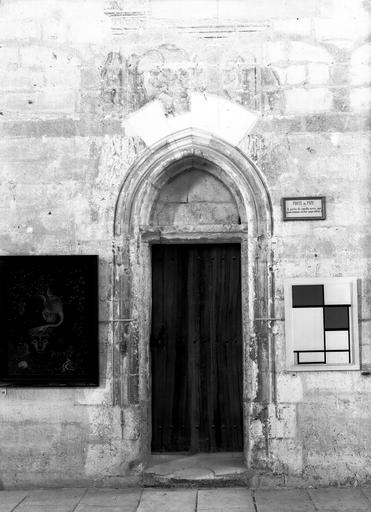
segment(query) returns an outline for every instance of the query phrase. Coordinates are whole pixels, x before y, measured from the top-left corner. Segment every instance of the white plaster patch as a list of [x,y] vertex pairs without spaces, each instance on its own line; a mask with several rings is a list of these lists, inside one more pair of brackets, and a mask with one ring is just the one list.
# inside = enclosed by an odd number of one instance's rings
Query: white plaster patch
[[311,22],[310,18],[296,18],[292,19],[280,19],[274,22],[273,25],[274,30],[278,32],[283,32],[291,34],[297,34],[305,36],[309,36],[311,29]]
[[270,43],[265,43],[265,53],[264,58],[266,62],[272,63],[287,60],[287,44],[283,42],[274,42]]
[[314,20],[314,28],[318,41],[332,41],[341,39],[354,41],[353,40],[358,38],[361,39],[367,36],[369,29],[369,21],[368,16],[361,12],[359,12],[357,16],[350,16],[348,11],[342,15],[336,17],[336,23],[333,17],[318,19]]
[[369,87],[362,87],[357,89],[353,89],[350,93],[350,101],[352,109],[357,111],[366,112],[370,108],[371,102],[371,92]]
[[263,426],[261,422],[262,421],[255,420],[257,421],[252,421],[250,425],[250,434],[253,439],[256,439],[262,436],[263,434]]
[[302,88],[294,88],[286,91],[286,109],[287,113],[298,113],[324,112],[332,109],[332,94],[330,90],[325,88],[315,88],[307,90]]
[[290,472],[298,474],[302,471],[303,461],[303,451],[302,447],[299,443],[294,440],[290,439],[275,439],[271,441],[271,449],[273,457],[281,464],[283,464],[288,468]]
[[288,67],[287,72],[286,80],[288,84],[296,84],[304,82],[306,77],[306,70],[304,65],[298,65],[296,66],[292,66]]
[[293,61],[302,62],[308,61],[309,62],[331,62],[332,58],[330,54],[324,49],[319,46],[301,42],[291,41],[290,46],[289,56],[289,60]]
[[297,0],[275,0],[273,9],[270,0],[261,0],[258,3],[253,0],[174,0],[170,1],[166,0],[154,0],[150,1],[152,18],[169,19],[195,19],[208,20],[212,18],[221,19],[225,18],[240,21],[243,19],[280,19],[293,17],[297,18],[313,16],[316,11],[317,6],[315,0],[308,0],[305,2],[297,2]]
[[340,144],[340,137],[339,133],[334,133],[330,135],[330,139],[332,143],[335,147],[338,147]]
[[259,117],[259,112],[250,111],[223,98],[214,95],[197,93],[192,93],[190,97],[190,111],[174,117],[166,117],[161,102],[157,100],[149,103],[127,118],[124,124],[127,134],[133,136],[139,136],[149,146],[168,136],[180,131],[191,128],[206,131],[234,145],[238,144],[243,137],[252,130]]
[[277,406],[277,413],[271,413],[269,420],[270,430],[270,434],[271,438],[295,438],[296,434],[296,424],[297,420],[296,415],[296,405],[292,404],[285,406]]
[[296,375],[288,375],[283,374],[277,376],[277,381],[278,403],[293,403],[302,401],[303,395],[302,382],[300,377]]
[[361,85],[370,83],[371,63],[371,45],[367,44],[360,47],[356,49],[353,53],[351,58],[350,79],[352,85]]
[[76,392],[75,405],[97,405],[106,404],[109,400],[109,391],[110,391],[108,387],[99,387],[92,389],[86,389],[88,390],[82,389],[83,390],[78,389]]

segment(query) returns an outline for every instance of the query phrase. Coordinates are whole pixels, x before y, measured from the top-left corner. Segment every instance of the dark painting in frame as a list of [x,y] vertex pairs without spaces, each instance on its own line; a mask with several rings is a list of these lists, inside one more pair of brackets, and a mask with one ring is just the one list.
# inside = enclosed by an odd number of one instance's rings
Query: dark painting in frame
[[0,385],[29,387],[52,386],[99,386],[98,315],[98,257],[94,255],[81,255],[21,256],[0,256],[0,319],[2,328],[0,334]]

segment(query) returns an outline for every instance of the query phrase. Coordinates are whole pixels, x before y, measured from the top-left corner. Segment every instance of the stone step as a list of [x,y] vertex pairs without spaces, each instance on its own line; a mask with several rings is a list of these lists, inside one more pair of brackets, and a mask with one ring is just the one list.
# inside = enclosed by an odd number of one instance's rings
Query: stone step
[[248,487],[250,479],[252,475],[247,469],[244,463],[242,453],[213,453],[211,454],[196,454],[192,455],[184,454],[161,454],[152,456],[142,476],[142,486],[148,487]]

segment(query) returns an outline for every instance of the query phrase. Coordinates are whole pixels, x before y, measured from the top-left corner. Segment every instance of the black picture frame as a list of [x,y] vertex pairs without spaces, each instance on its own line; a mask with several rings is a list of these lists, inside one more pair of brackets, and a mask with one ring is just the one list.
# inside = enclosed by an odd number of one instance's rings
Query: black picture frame
[[[284,221],[303,221],[322,220],[326,219],[326,196],[302,196],[298,197],[282,197],[282,211],[283,215],[282,217]],[[321,211],[319,215],[295,216],[289,216],[287,212],[287,205],[289,201],[314,201],[312,200],[321,201]]]
[[63,386],[70,387],[99,385],[98,310],[98,255],[21,255],[19,256],[0,256],[0,320],[2,328],[0,335],[0,386],[41,387]]

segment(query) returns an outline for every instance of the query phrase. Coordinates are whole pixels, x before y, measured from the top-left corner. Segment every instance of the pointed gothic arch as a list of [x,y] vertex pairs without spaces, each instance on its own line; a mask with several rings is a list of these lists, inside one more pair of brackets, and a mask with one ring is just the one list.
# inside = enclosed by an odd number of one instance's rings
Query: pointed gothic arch
[[[115,244],[114,259],[114,342],[113,350],[114,402],[117,406],[134,408],[140,437],[140,454],[145,457],[150,453],[150,372],[149,347],[151,308],[151,268],[150,247],[153,242],[173,243],[212,242],[239,242],[241,246],[243,327],[244,407],[244,448],[247,465],[250,466],[251,448],[254,443],[249,427],[253,418],[258,417],[267,422],[267,406],[274,398],[274,364],[273,349],[268,319],[273,317],[273,285],[271,261],[271,239],[273,232],[272,207],[268,190],[262,174],[253,162],[237,148],[209,133],[193,129],[188,129],[171,136],[148,148],[129,170],[121,188],[116,205],[114,229]],[[176,173],[180,173],[191,167],[207,168],[207,172],[213,173],[230,191],[238,207],[240,218],[240,224],[189,226],[151,226],[151,211],[161,189]]]

